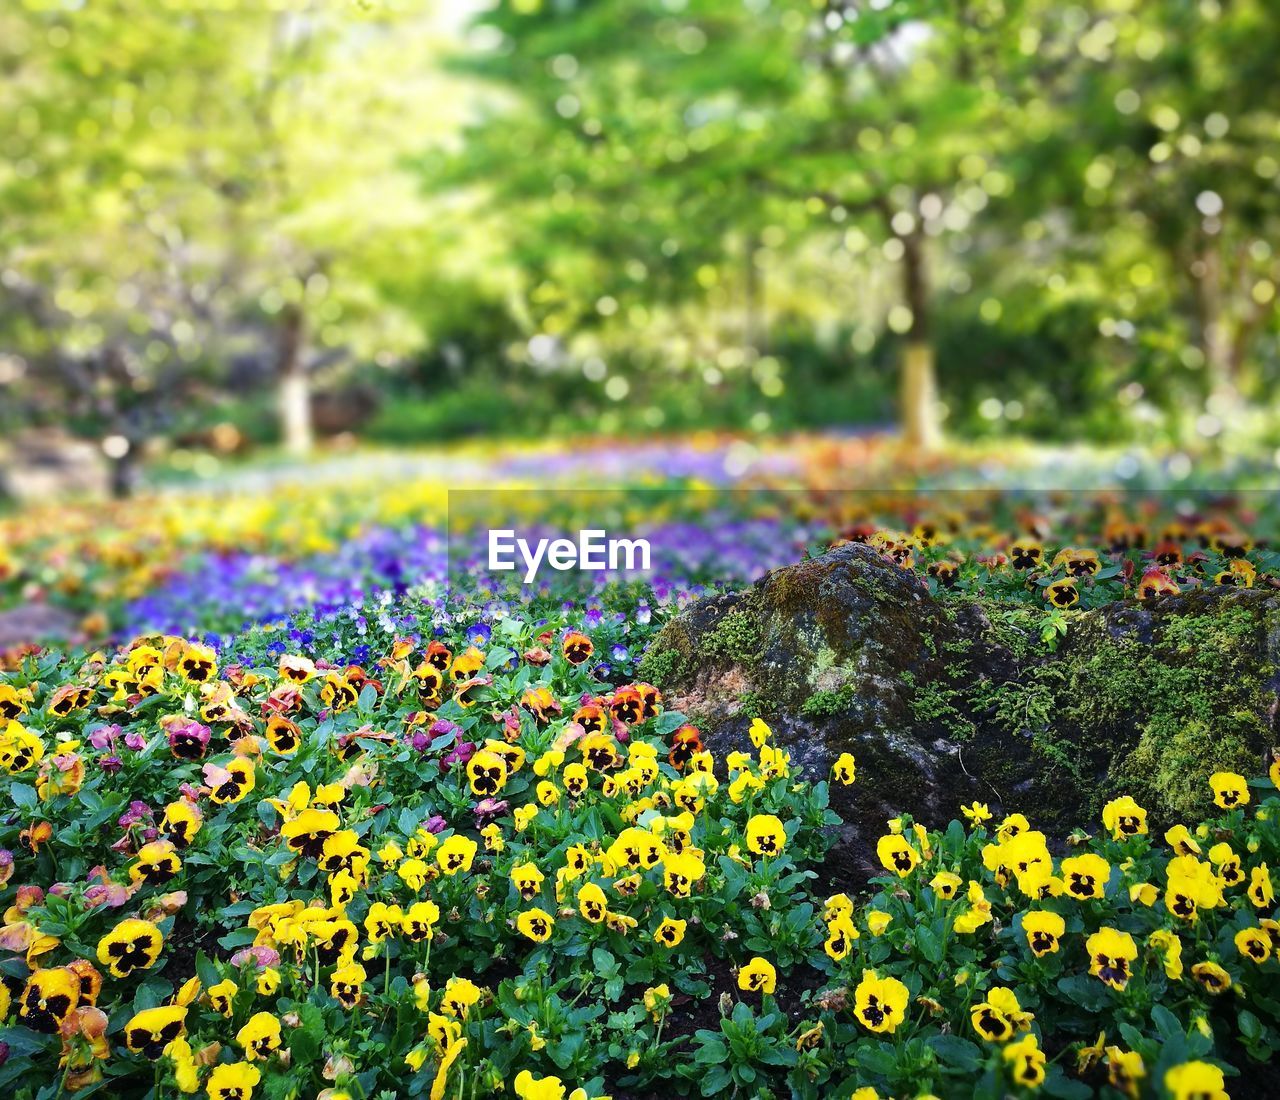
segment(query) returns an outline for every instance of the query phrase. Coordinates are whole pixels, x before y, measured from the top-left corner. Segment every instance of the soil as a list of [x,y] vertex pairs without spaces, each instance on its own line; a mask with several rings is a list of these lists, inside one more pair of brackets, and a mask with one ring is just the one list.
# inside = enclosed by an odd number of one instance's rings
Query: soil
[[177,984],[196,974],[196,957],[201,952],[211,959],[220,957],[225,953],[218,943],[219,938],[226,930],[213,927],[202,929],[180,912],[165,944],[166,973]]

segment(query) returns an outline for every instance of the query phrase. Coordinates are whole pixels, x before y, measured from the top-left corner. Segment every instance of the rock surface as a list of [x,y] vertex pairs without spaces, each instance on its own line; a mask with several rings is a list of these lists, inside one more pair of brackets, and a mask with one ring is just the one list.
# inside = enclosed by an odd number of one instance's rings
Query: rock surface
[[846,545],[813,560],[775,571],[747,590],[700,601],[665,626],[647,651],[640,670],[703,728],[708,745],[718,752],[746,747],[751,717],[763,716],[809,778],[825,778],[836,755],[850,750],[858,760],[858,782],[851,788],[832,787],[832,801],[850,836],[875,839],[888,817],[904,811],[935,825],[956,815],[959,804],[977,798],[1004,812],[1022,811],[1048,832],[1093,825],[1103,801],[1121,791],[1133,793],[1160,823],[1203,810],[1208,804],[1207,775],[1223,767],[1260,775],[1264,751],[1280,737],[1280,595],[1271,590],[1203,589],[1148,602],[1124,601],[1071,615],[1068,632],[1053,652],[1038,637],[1043,613],[959,596],[933,596],[919,575],[900,569],[863,545]]
[[47,604],[33,603],[0,612],[0,652],[27,644],[51,641],[64,641],[78,635],[78,620],[67,611]]

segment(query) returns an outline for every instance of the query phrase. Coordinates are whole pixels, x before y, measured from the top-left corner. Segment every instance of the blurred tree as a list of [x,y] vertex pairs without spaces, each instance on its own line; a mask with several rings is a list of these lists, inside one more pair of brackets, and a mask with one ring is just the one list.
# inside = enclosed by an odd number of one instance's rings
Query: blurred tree
[[[1260,0],[1170,0],[1140,5],[1124,0],[1065,6],[1041,0],[913,0],[739,1],[505,0],[478,16],[476,44],[461,63],[497,88],[493,108],[473,131],[448,181],[479,183],[501,214],[529,278],[526,291],[537,329],[622,328],[621,340],[655,328],[654,304],[705,303],[688,321],[706,326],[732,297],[748,355],[766,351],[768,317],[781,303],[828,325],[833,310],[877,303],[880,271],[897,268],[898,295],[880,306],[889,331],[900,335],[900,417],[906,439],[924,447],[937,442],[936,322],[939,308],[980,289],[981,299],[960,311],[993,332],[992,351],[1013,346],[1043,322],[1058,343],[1093,355],[1030,374],[1002,350],[1005,383],[1097,406],[1090,420],[1180,408],[1202,362],[1213,408],[1228,409],[1249,372],[1258,335],[1275,329],[1277,121],[1265,95],[1280,26]],[[796,293],[811,262],[821,273],[809,302]],[[1006,312],[1005,304],[1035,314],[1028,324]],[[767,288],[764,275],[787,265]]]
[[6,71],[0,111],[16,122],[4,139],[5,169],[0,169],[0,277],[9,292],[0,320],[6,345],[30,361],[31,385],[61,393],[112,437],[105,448],[124,467],[163,417],[239,356],[264,361],[279,382],[281,438],[290,451],[305,451],[311,442],[309,379],[313,372],[370,357],[385,365],[424,338],[417,315],[391,304],[397,289],[432,261],[431,212],[401,158],[457,121],[447,106],[424,118],[416,106],[442,92],[442,76],[428,64],[440,36],[433,20],[303,2],[213,8],[197,1],[109,0],[75,9],[26,0],[0,11],[0,63]]
[[973,245],[976,218],[1017,186],[1027,109],[994,79],[1018,33],[1018,16],[1000,0],[852,2],[693,0],[683,3],[594,0],[548,4],[533,0],[507,0],[479,18],[492,49],[466,66],[487,76],[516,102],[473,130],[459,177],[493,181],[501,203],[519,205],[525,234],[546,254],[567,244],[609,259],[616,270],[626,257],[664,271],[684,295],[706,292],[724,279],[719,270],[740,256],[743,333],[747,345],[759,345],[765,332],[760,242],[786,224],[797,246],[816,236],[899,267],[900,291],[886,321],[902,337],[900,419],[906,441],[926,449],[938,444],[940,425],[931,324],[935,295],[929,271],[940,248],[963,252]]
[[[1007,408],[1037,427],[1135,430],[1139,420],[1174,435],[1178,416],[1207,428],[1231,420],[1236,394],[1263,395],[1280,365],[1276,349],[1277,111],[1264,94],[1280,32],[1264,0],[1101,0],[1077,6],[1026,0],[510,0],[488,6],[306,0],[215,7],[199,0],[101,0],[89,6],[18,0],[0,8],[0,239],[0,388],[46,419],[67,412],[118,458],[121,488],[145,440],[264,378],[279,388],[280,436],[294,450],[308,446],[311,379],[415,352],[420,393],[531,387],[564,413],[605,426],[695,422],[707,399],[733,404],[732,422],[759,426],[810,416],[879,419],[894,378],[904,436],[920,448],[936,445],[945,406],[960,424],[999,428]],[[439,71],[442,42],[466,34],[450,74]],[[437,421],[405,416],[403,432]],[[643,406],[639,385],[663,399]],[[601,419],[600,394],[617,408]]]
[[1201,392],[1218,423],[1239,413],[1242,388],[1260,394],[1259,377],[1248,377],[1260,335],[1275,328],[1280,259],[1273,244],[1280,232],[1279,160],[1280,116],[1274,97],[1258,93],[1272,82],[1280,35],[1273,5],[1257,0],[1170,0],[1138,6],[1117,2],[1079,10],[1058,9],[1053,18],[1061,38],[1075,47],[1060,59],[1055,108],[1062,123],[1048,140],[1038,199],[1048,207],[1070,212],[1079,240],[1092,243],[1095,263],[1113,287],[1114,307],[1109,329],[1132,341],[1167,345],[1166,370],[1189,369],[1203,377]]

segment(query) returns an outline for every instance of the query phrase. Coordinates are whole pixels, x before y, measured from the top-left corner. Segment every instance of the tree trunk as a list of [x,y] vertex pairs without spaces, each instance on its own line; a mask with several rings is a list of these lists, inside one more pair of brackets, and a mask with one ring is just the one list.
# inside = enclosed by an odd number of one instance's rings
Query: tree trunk
[[102,444],[109,463],[109,491],[114,500],[129,499],[136,489],[140,447],[143,437],[140,411],[132,402],[137,399],[131,392],[131,381],[125,349],[113,340],[102,349],[100,362],[102,379],[107,383],[101,387],[98,402],[99,413],[110,423],[110,429]]
[[289,305],[283,313],[278,348],[279,411],[282,443],[287,452],[296,455],[305,455],[312,449],[313,437],[309,379],[304,361],[305,333],[305,319],[300,308]]
[[928,319],[929,305],[928,288],[922,239],[915,231],[902,237],[904,252],[902,261],[904,300],[912,315],[911,327],[907,332],[901,368],[900,389],[900,415],[902,439],[909,447],[922,451],[936,450],[941,442],[941,426],[938,407],[934,349],[930,337]]
[[109,477],[109,485],[111,497],[116,500],[123,500],[131,498],[136,488],[138,466],[135,447],[131,442],[130,447],[124,454],[110,458]]

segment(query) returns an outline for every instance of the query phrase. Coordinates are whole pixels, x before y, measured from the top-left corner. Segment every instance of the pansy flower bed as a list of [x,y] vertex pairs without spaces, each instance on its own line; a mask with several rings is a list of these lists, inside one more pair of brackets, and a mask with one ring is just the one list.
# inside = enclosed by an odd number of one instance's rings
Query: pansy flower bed
[[1079,494],[1036,510],[1016,499],[980,500],[962,507],[934,506],[922,511],[913,496],[898,508],[897,526],[856,511],[835,516],[840,529],[831,543],[864,542],[900,566],[926,575],[931,591],[979,595],[1007,604],[1028,604],[1052,611],[1093,608],[1125,597],[1144,600],[1209,586],[1280,587],[1280,555],[1271,546],[1277,517],[1253,506],[1270,504],[1263,498],[1216,503],[1143,497],[1109,499],[1107,495]]
[[[1120,600],[1156,601],[1200,588],[1280,588],[1273,502],[1253,495],[1145,499],[1107,494],[841,494],[818,488],[753,497],[748,507],[644,513],[640,493],[623,505],[660,548],[650,576],[603,575],[578,588],[498,583],[464,552],[465,586],[451,582],[439,487],[349,482],[228,500],[172,496],[157,507],[10,520],[0,579],[8,603],[47,598],[88,617],[100,651],[21,649],[6,654],[0,680],[0,907],[0,1082],[20,1096],[397,1097],[753,1097],[1248,1096],[1277,1091],[1270,1060],[1280,1040],[1273,868],[1280,867],[1280,765],[1264,760],[1261,780],[1219,770],[1208,783],[1216,812],[1206,820],[1165,821],[1125,796],[1065,837],[1038,830],[1035,805],[971,803],[940,831],[901,812],[873,832],[843,827],[827,799],[896,783],[846,752],[818,776],[760,719],[732,752],[689,721],[641,659],[654,632],[695,599],[844,542],[862,542],[938,596],[1031,615],[1042,644],[1052,649],[1078,615]],[[577,522],[572,494],[556,497],[557,519]]]
[[[933,593],[980,596],[1006,604],[1043,609],[1060,626],[1060,611],[1094,608],[1124,598],[1149,599],[1210,586],[1275,587],[1280,584],[1280,554],[1236,517],[1220,513],[1173,516],[1153,524],[1112,519],[1081,530],[1054,534],[1043,517],[1022,516],[1030,534],[997,532],[982,518],[943,514],[902,528],[870,520],[838,526],[833,520],[781,515],[741,518],[713,512],[698,522],[687,520],[639,528],[659,549],[652,570],[638,586],[634,579],[603,574],[593,588],[597,598],[622,584],[656,606],[679,606],[716,588],[746,585],[765,572],[847,541],[865,542],[895,564],[923,575]],[[500,584],[484,572],[483,559],[473,554],[458,568],[476,577],[468,591],[449,593],[447,543],[437,530],[377,528],[336,551],[299,560],[250,554],[202,555],[137,598],[121,604],[115,617],[125,636],[156,630],[205,637],[219,648],[234,644],[254,625],[283,625],[301,612],[329,621],[366,609],[401,605],[408,594],[446,616],[459,604],[482,608],[556,605],[561,595],[554,584]]]
[[303,1096],[545,1097],[1051,1095],[1220,1096],[1264,1075],[1280,1034],[1272,868],[1280,866],[1275,780],[1213,775],[1214,817],[1152,830],[1143,806],[1121,797],[1070,837],[1045,837],[1030,814],[973,803],[942,832],[896,817],[870,845],[885,875],[868,883],[831,881],[824,859],[835,824],[826,786],[877,783],[845,755],[825,782],[804,782],[763,721],[751,726],[752,751],[716,757],[655,686],[629,679],[602,657],[631,634],[625,612],[507,615],[387,638],[362,664],[331,664],[312,647],[248,648],[232,663],[203,643],[151,635],[109,654],[30,656],[0,681],[0,756],[8,807],[2,823],[1,1080],[19,1096],[200,1094],[218,1100]]
[[[484,460],[432,457],[389,463],[369,455],[247,478],[244,486],[160,492],[133,502],[47,507],[0,517],[0,609],[45,601],[67,609],[90,642],[156,632],[233,637],[254,624],[279,622],[306,608],[328,614],[388,593],[397,598],[412,588],[442,598],[448,558],[446,476],[457,486],[503,486],[502,506],[523,495],[578,528],[591,521],[595,499],[573,486],[622,484],[628,535],[648,535],[661,553],[649,582],[676,593],[703,585],[748,583],[766,571],[844,539],[869,541],[907,567],[927,573],[934,586],[1057,610],[1095,606],[1119,598],[1156,596],[1204,584],[1271,585],[1280,568],[1271,549],[1280,519],[1273,494],[1250,491],[1006,491],[993,487],[991,455],[977,452],[949,462],[917,465],[879,440],[841,445],[820,438],[791,442],[785,451],[714,439],[688,441],[686,445],[623,448],[607,463],[600,451],[490,454]],[[453,594],[480,602],[513,594],[479,590]],[[1065,458],[1055,467],[1065,482],[1079,474]],[[1250,485],[1256,475],[1235,469],[1227,480]],[[949,482],[981,486],[969,491],[936,488]]]

